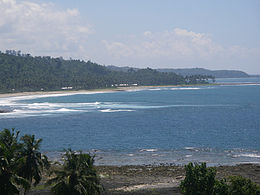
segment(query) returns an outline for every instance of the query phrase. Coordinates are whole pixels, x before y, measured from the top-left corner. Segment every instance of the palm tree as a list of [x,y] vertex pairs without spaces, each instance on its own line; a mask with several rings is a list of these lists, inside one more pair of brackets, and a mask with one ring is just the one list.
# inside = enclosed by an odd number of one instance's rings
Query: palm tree
[[47,184],[56,184],[52,187],[51,192],[56,195],[82,195],[80,194],[89,195],[93,195],[100,194],[102,188],[100,184],[99,179],[94,168],[94,158],[88,154],[84,154],[80,151],[81,152],[74,152],[69,149],[66,152],[64,156],[64,163],[61,168],[54,171],[57,176],[49,180]]
[[25,179],[17,175],[17,169],[21,159],[19,158],[19,154],[21,150],[21,144],[18,143],[18,139],[19,131],[15,132],[14,128],[13,130],[12,128],[12,132],[8,129],[4,129],[4,130],[0,132],[0,187],[0,194],[7,194],[5,195],[18,194],[19,190],[18,186],[22,186],[24,188],[28,188],[29,184],[29,182]]
[[[19,173],[18,171],[19,176],[20,176],[28,180],[31,186],[33,182],[34,187],[35,186],[41,181],[42,175],[44,168],[49,168],[49,163],[47,157],[40,152],[39,150],[42,139],[35,139],[35,135],[24,135],[21,139],[22,143],[21,158],[22,159],[19,168]],[[26,188],[24,193],[26,194],[30,188]]]

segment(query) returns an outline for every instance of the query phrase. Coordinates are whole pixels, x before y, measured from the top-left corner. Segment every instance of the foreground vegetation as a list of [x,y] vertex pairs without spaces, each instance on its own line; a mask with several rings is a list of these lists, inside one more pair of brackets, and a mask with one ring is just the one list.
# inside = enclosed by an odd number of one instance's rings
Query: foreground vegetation
[[220,180],[216,179],[216,169],[211,167],[212,168],[206,168],[206,163],[198,164],[189,163],[189,164],[185,166],[186,175],[184,180],[182,181],[180,186],[181,190],[184,195],[260,195],[260,186],[255,184],[249,179],[244,178],[240,176],[231,176],[227,179],[225,178]]
[[136,70],[132,68],[125,72],[112,71],[104,66],[99,65],[90,61],[72,60],[64,60],[62,57],[58,58],[53,58],[46,56],[33,57],[28,54],[23,54],[19,51],[8,50],[5,54],[0,52],[0,92],[38,91],[45,90],[45,91],[67,89],[72,89],[76,90],[81,89],[87,89],[108,88],[120,86],[143,85],[167,85],[190,84],[207,84],[209,79],[215,80],[212,76],[199,75],[183,76],[172,73],[167,73],[159,72],[150,68]]
[[36,186],[41,180],[42,174],[44,168],[48,169],[49,163],[46,156],[42,155],[39,150],[41,139],[36,140],[34,135],[25,135],[18,139],[19,131],[5,129],[0,132],[0,187],[0,194],[18,194],[21,187],[26,195],[32,185]]
[[[0,194],[17,194],[21,193],[28,194],[33,187],[33,191],[41,188],[35,187],[39,184],[44,185],[48,193],[55,194],[73,194],[77,195],[84,194],[108,194],[102,187],[99,176],[94,165],[94,156],[80,152],[76,152],[69,149],[64,153],[61,164],[56,162],[51,165],[47,158],[40,151],[40,147],[41,139],[35,139],[35,135],[25,135],[19,138],[19,131],[5,129],[0,132]],[[192,195],[254,195],[260,194],[260,187],[254,183],[249,179],[240,176],[224,177],[221,179],[216,179],[216,168],[207,168],[206,163],[198,164],[189,163],[185,168],[185,176],[182,178],[182,167],[166,167],[162,166],[156,167],[147,166],[145,169],[147,173],[140,171],[141,167],[105,167],[107,168],[98,167],[98,171],[106,181],[113,180],[112,175],[121,170],[117,181],[121,184],[124,176],[131,175],[130,181],[136,183],[138,179],[143,183],[146,176],[144,175],[141,178],[139,174],[154,174],[156,179],[161,173],[163,181],[169,173],[164,171],[172,170],[170,171],[175,174],[170,174],[170,180],[178,178],[182,181],[177,189],[169,187],[170,195],[173,191],[178,193],[180,188],[183,194]],[[112,194],[121,194],[121,192],[115,191]],[[139,194],[151,194],[145,192]],[[124,194],[136,194],[134,193],[122,193]],[[257,171],[254,167],[252,171]],[[43,178],[48,182],[42,181]],[[114,182],[113,186],[117,186]]]
[[77,153],[72,151],[68,149],[63,157],[63,164],[59,167],[51,171],[56,175],[47,182],[48,185],[54,184],[51,189],[52,194],[56,194],[58,195],[62,194],[75,195],[85,194],[86,195],[93,195],[100,194],[102,190],[98,176],[94,167],[94,157],[87,154],[83,154],[82,152]]
[[19,131],[5,129],[0,132],[0,194],[9,195],[22,193],[27,194],[32,186],[35,186],[41,182],[43,172],[49,172],[51,177],[46,184],[51,186],[51,194],[67,195],[79,195],[81,194],[90,195],[100,194],[102,189],[94,165],[94,157],[87,154],[77,153],[70,150],[67,150],[63,158],[63,163],[56,169],[50,170],[50,164],[46,156],[39,151],[40,147],[41,139],[35,139],[35,135],[24,135],[19,140]]

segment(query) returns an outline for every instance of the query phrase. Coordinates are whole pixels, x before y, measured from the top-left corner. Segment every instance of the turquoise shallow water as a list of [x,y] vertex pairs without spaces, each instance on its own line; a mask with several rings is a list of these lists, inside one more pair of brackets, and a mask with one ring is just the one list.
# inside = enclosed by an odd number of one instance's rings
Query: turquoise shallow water
[[10,128],[14,127],[20,130],[22,134],[34,134],[38,137],[43,139],[42,150],[53,159],[58,158],[64,148],[69,148],[96,153],[96,164],[111,164],[115,165],[132,164],[174,163],[181,164],[191,161],[205,161],[212,165],[221,164],[232,164],[249,162],[260,163],[260,84],[249,84],[247,85],[208,86],[153,88],[142,90],[138,90],[103,93],[79,94],[73,95],[69,94],[62,96],[55,95],[51,96],[35,96],[0,99],[0,105],[13,110],[15,112],[0,115],[0,128]]

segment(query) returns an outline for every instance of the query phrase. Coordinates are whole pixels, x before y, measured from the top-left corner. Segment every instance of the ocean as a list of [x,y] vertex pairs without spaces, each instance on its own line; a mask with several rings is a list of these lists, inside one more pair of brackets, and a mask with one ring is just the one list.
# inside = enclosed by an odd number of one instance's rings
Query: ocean
[[[37,138],[43,138],[41,149],[51,160],[59,160],[65,149],[80,150],[95,155],[95,164],[100,165],[134,165],[151,164],[155,165],[166,164],[185,164],[189,162],[205,162],[209,165],[232,165],[242,163],[260,163],[260,78],[241,78],[239,79],[218,79],[218,83],[231,83],[227,85],[194,86],[182,87],[155,87],[140,89],[130,89],[126,91],[102,92],[89,92],[73,94],[38,95],[18,97],[0,98],[0,106],[14,111],[9,113],[0,113],[0,129],[7,128],[15,128],[20,131],[21,135],[34,133]],[[241,86],[237,83],[245,83]]]

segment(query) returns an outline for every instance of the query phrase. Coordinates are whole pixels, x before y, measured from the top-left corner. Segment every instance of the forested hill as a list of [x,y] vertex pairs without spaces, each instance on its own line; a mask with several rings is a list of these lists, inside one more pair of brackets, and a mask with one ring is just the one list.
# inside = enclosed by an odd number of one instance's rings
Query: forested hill
[[207,80],[212,77],[198,75],[186,77],[172,73],[163,73],[149,68],[145,69],[137,69],[139,70],[130,69],[126,72],[113,71],[105,67],[89,61],[87,62],[80,60],[65,60],[61,58],[41,57],[33,57],[28,54],[23,54],[13,51],[12,52],[0,53],[0,92],[17,91],[28,91],[51,90],[72,89],[88,89],[135,85],[163,85],[188,84],[207,83]]
[[179,74],[183,76],[198,74],[205,75],[211,75],[217,78],[235,78],[248,77],[250,76],[246,73],[242,71],[234,70],[210,70],[202,68],[191,68],[189,69],[156,69],[160,72],[175,72],[173,73]]
[[[157,71],[162,72],[171,72],[182,75],[182,76],[201,75],[211,75],[215,77],[216,78],[236,78],[249,77],[251,76],[242,71],[236,70],[212,70],[201,68],[193,68],[175,69],[168,69],[164,68],[166,69],[156,69]],[[106,66],[110,69],[116,71],[120,71],[127,72],[132,67],[122,67],[110,66]],[[134,70],[139,70],[136,68],[134,68]]]

